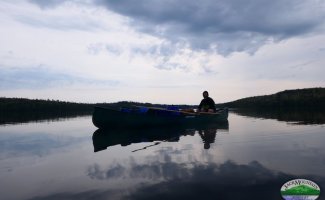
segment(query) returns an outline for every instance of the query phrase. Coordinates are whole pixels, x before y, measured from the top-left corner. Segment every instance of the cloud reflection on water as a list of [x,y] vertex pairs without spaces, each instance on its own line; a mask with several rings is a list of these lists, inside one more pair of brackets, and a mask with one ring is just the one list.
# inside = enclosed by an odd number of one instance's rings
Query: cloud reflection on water
[[[249,199],[280,199],[280,187],[287,181],[296,178],[296,176],[281,172],[271,170],[265,167],[257,161],[253,161],[248,164],[238,164],[229,160],[221,164],[215,164],[211,163],[208,165],[200,163],[190,163],[190,167],[186,164],[179,164],[175,162],[157,162],[149,164],[135,165],[128,167],[118,165],[103,170],[97,163],[87,169],[87,175],[92,179],[97,179],[102,181],[121,178],[125,180],[141,178],[160,180],[156,181],[145,182],[123,192],[117,189],[113,190],[94,190],[77,193],[63,193],[53,194],[48,196],[32,198],[31,200],[69,199],[164,199],[215,199],[240,199],[244,200]],[[321,187],[324,186],[325,178],[320,176],[316,177],[304,176],[303,178],[311,178],[316,181]]]

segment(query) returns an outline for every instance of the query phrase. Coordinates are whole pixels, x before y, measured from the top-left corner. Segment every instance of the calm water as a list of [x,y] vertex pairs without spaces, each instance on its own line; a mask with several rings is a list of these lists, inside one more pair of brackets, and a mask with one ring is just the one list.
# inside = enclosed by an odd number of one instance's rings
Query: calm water
[[305,124],[292,122],[288,119],[281,120],[257,118],[252,115],[246,116],[242,113],[229,113],[229,124],[224,124],[212,129],[199,130],[170,128],[155,130],[119,130],[99,131],[92,125],[91,116],[73,118],[48,122],[34,122],[12,125],[0,125],[0,199],[8,200],[25,199],[163,199],[281,199],[280,188],[286,181],[297,178],[305,178],[316,182],[321,188],[321,195],[319,199],[324,199],[325,187],[325,125],[321,123],[316,124],[310,123]]

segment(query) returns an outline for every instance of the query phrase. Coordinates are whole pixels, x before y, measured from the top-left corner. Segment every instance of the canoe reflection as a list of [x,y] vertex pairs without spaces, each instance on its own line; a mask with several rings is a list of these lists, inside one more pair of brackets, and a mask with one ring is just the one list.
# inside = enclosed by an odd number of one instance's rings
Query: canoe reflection
[[209,149],[211,143],[214,143],[217,131],[228,131],[229,127],[228,122],[219,124],[207,125],[199,127],[193,127],[189,128],[185,127],[169,127],[156,129],[154,128],[128,129],[99,129],[94,132],[92,139],[93,139],[94,151],[95,152],[101,151],[107,149],[108,147],[117,145],[126,146],[131,144],[147,142],[155,142],[140,149],[133,150],[133,152],[145,149],[152,146],[158,145],[162,142],[178,142],[181,136],[188,136],[186,135],[194,136],[197,131],[202,138],[204,145],[204,149]]

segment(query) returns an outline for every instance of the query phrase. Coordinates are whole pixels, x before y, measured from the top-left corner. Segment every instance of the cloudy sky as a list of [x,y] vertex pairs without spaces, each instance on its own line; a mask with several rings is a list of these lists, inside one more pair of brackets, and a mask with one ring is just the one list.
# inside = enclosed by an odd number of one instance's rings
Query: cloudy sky
[[225,102],[244,97],[274,93],[282,90],[312,87],[325,87],[325,1],[321,0],[200,0],[45,0],[0,0],[0,97],[20,97],[64,100],[82,102],[112,102],[124,100],[159,103],[176,103],[196,104],[202,99],[201,92],[207,89],[216,102]]

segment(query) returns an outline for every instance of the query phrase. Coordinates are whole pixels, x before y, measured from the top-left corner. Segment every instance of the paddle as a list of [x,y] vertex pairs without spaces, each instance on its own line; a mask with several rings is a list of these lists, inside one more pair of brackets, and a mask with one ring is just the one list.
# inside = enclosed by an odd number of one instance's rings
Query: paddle
[[131,151],[134,152],[146,149],[149,147],[155,146],[160,144],[162,142],[155,142],[154,144],[146,146],[142,148]]
[[134,152],[147,149],[149,147],[155,146],[161,144],[163,142],[171,142],[169,141],[179,138],[177,137],[174,137],[164,140],[153,143],[155,144],[148,145],[142,148],[131,151]]
[[197,113],[205,114],[209,114],[212,115],[210,114],[214,115],[218,115],[220,112],[221,111],[224,109],[219,109],[218,111],[214,112],[199,112]]

